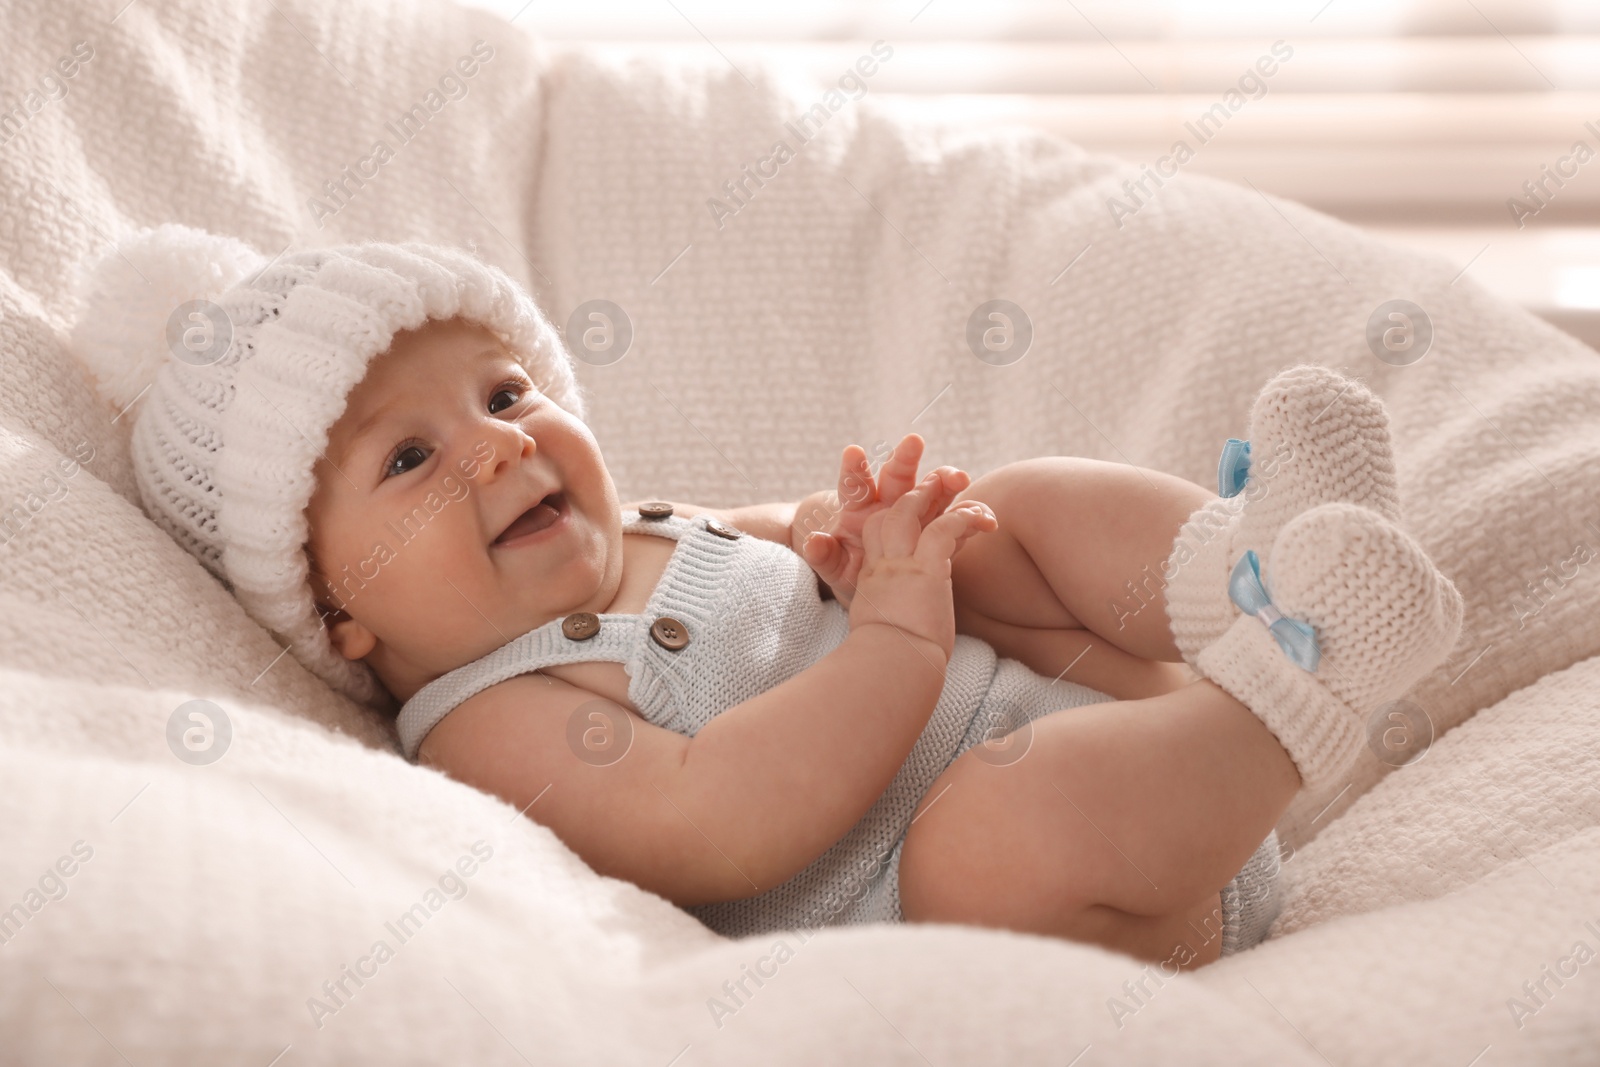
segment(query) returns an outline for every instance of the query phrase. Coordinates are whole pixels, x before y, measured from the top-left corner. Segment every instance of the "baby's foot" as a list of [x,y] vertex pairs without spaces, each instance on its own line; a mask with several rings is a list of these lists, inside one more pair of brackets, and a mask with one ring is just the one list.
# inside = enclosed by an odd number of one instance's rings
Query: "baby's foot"
[[1259,487],[1242,510],[1240,533],[1245,547],[1263,551],[1289,519],[1318,504],[1343,501],[1368,507],[1392,522],[1400,522],[1397,479],[1388,416],[1381,400],[1361,383],[1324,367],[1307,364],[1285,370],[1268,382],[1252,405],[1250,420],[1252,471],[1243,488]]
[[1362,384],[1318,365],[1301,365],[1283,371],[1269,381],[1253,403],[1250,417],[1249,470],[1237,495],[1216,499],[1196,511],[1182,527],[1166,565],[1166,605],[1175,643],[1189,664],[1232,623],[1237,614],[1226,598],[1227,576],[1242,553],[1253,549],[1265,565],[1274,539],[1287,520],[1319,504],[1341,501],[1362,505],[1395,522],[1399,521],[1398,489],[1387,413],[1380,399]]
[[[1347,503],[1317,505],[1286,522],[1271,546],[1270,565],[1261,565],[1259,584],[1246,572],[1249,563],[1235,570],[1235,587],[1257,586],[1267,593],[1271,604],[1253,614],[1239,614],[1224,633],[1195,657],[1197,671],[1246,705],[1265,723],[1295,762],[1305,787],[1325,785],[1347,770],[1363,746],[1366,720],[1374,708],[1401,695],[1445,660],[1459,634],[1464,606],[1459,591],[1408,533],[1371,509]],[[1313,644],[1293,637],[1300,624],[1309,627]],[[1282,632],[1294,655],[1279,644]]]

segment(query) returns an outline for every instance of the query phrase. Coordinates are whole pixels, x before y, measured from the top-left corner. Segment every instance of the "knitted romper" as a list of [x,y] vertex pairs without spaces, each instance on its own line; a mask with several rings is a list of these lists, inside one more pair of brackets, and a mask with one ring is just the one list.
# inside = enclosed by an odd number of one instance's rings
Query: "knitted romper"
[[[397,722],[406,757],[414,761],[425,735],[458,704],[495,683],[550,665],[594,660],[620,662],[630,678],[628,696],[647,722],[692,737],[719,713],[782,683],[815,663],[844,641],[849,631],[847,612],[836,600],[822,598],[811,566],[786,546],[749,535],[707,516],[646,518],[635,509],[622,510],[622,531],[670,537],[678,542],[643,614],[599,614],[599,632],[570,638],[557,618],[425,686],[403,706]],[[902,921],[898,887],[900,850],[916,806],[936,778],[960,753],[1051,712],[1114,699],[1082,685],[1044,678],[1016,660],[998,657],[987,642],[958,633],[940,697],[927,725],[889,787],[846,835],[790,880],[748,898],[685,909],[710,928],[734,939],[779,930],[857,923]],[[670,641],[651,635],[665,625]]]

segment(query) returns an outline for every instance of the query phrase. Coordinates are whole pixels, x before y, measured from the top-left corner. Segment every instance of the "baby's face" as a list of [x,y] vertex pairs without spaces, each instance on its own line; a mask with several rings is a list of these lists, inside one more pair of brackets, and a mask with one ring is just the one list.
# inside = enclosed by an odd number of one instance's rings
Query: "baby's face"
[[543,395],[491,330],[457,319],[397,334],[389,351],[375,358],[332,429],[307,514],[311,532],[307,545],[319,604],[339,611],[329,619],[330,637],[345,657],[367,660],[394,696],[404,701],[421,685],[552,619],[580,610],[604,611],[621,583],[622,545],[619,499],[596,443],[585,424]]

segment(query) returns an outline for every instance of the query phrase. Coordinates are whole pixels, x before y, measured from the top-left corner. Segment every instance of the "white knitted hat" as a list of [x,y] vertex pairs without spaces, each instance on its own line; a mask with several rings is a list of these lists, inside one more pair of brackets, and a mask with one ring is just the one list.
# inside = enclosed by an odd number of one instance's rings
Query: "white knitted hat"
[[271,260],[238,240],[169,223],[137,233],[79,272],[72,346],[118,411],[137,405],[130,449],[143,504],[150,517],[228,586],[248,613],[286,645],[300,662],[336,689],[364,703],[382,706],[390,699],[367,665],[347,660],[334,649],[315,605],[304,546],[309,538],[305,511],[315,488],[313,469],[353,387],[364,377],[369,360],[387,350],[395,333],[457,316],[484,326],[503,341],[545,395],[581,420],[585,403],[561,338],[530,297],[505,273],[460,250],[417,243],[375,243],[289,251]]

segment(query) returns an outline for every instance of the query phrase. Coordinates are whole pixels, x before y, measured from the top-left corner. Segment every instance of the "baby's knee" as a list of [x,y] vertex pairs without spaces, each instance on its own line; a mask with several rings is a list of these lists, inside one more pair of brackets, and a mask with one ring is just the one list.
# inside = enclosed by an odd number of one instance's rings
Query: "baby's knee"
[[1006,463],[977,477],[956,499],[972,497],[994,505],[995,501],[1022,491],[1037,491],[1042,488],[1067,489],[1076,481],[1092,473],[1102,462],[1083,457],[1063,456],[1040,456]]
[[1039,456],[1007,463],[978,477],[964,490],[956,496],[955,500],[976,499],[988,504],[1000,519],[1002,529],[1018,530],[1039,523],[1058,534],[1062,531],[1057,517],[1066,514],[1091,513],[1105,505],[1106,494],[1120,492],[1120,483],[1131,477],[1138,477],[1138,469],[1123,464],[1075,456]]

